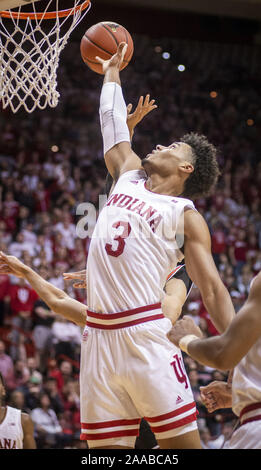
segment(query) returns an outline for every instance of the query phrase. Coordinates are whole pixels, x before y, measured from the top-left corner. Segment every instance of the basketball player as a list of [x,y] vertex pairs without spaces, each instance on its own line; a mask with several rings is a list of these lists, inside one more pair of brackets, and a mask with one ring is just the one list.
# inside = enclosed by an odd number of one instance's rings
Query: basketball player
[[261,449],[261,326],[261,317],[260,313],[261,297],[261,271],[252,281],[248,298],[226,331],[220,336],[203,339],[201,331],[195,324],[191,318],[186,316],[174,325],[168,336],[170,340],[197,361],[215,368],[223,370],[234,369],[231,389],[230,384],[220,383],[214,383],[202,388],[202,397],[209,410],[213,411],[219,407],[232,407],[233,411],[240,419],[240,427],[234,432],[230,441],[229,449]]
[[219,174],[215,154],[215,148],[202,136],[191,134],[167,147],[159,146],[141,162],[138,156],[132,151],[126,119],[127,112],[120,84],[119,71],[124,55],[125,44],[121,44],[116,54],[108,61],[101,61],[105,74],[100,103],[100,115],[106,165],[115,183],[107,204],[101,212],[92,237],[87,262],[87,290],[88,296],[87,327],[83,334],[81,358],[81,402],[82,438],[87,440],[89,448],[133,448],[142,416],[149,422],[161,448],[201,448],[196,421],[196,409],[180,351],[167,340],[166,335],[172,324],[162,313],[161,303],[164,297],[164,287],[167,275],[176,265],[181,253],[175,237],[182,237],[181,225],[184,219],[185,247],[185,258],[189,276],[199,287],[205,304],[219,332],[226,329],[234,316],[234,309],[230,297],[219,276],[211,254],[210,237],[205,221],[196,210],[191,199],[207,193],[214,185]]
[[5,392],[4,380],[0,372],[0,449],[36,449],[36,445],[34,437],[34,428],[33,423],[30,417],[27,413],[24,413],[17,409],[9,406],[4,406]]

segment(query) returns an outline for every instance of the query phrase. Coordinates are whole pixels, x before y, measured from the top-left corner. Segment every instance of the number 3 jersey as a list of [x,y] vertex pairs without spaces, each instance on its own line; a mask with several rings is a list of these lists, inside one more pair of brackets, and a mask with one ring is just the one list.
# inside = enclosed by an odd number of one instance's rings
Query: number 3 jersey
[[193,202],[183,198],[164,195],[152,192],[146,188],[147,175],[143,169],[126,172],[120,177],[99,216],[92,236],[87,263],[87,302],[89,311],[104,313],[120,312],[161,302],[164,296],[164,287],[168,275],[175,267],[178,261],[183,258],[180,248],[183,244],[183,221],[185,208],[195,209]]

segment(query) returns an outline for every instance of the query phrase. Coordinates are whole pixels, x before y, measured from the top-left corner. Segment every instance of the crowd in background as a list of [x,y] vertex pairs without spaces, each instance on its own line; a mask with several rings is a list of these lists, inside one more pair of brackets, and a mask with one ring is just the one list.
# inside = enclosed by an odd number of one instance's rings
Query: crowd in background
[[[163,38],[157,41],[144,36],[134,37],[135,51],[132,62],[122,73],[122,83],[127,104],[137,104],[139,96],[149,93],[158,106],[135,130],[132,147],[143,158],[157,144],[167,145],[189,131],[203,133],[218,147],[221,175],[216,190],[210,197],[197,200],[196,206],[207,222],[211,233],[213,256],[221,277],[231,296],[237,312],[248,296],[250,281],[261,268],[261,146],[259,136],[261,131],[260,72],[261,48],[256,46],[208,44]],[[75,226],[79,220],[75,210],[79,204],[87,201],[99,208],[99,195],[104,193],[106,171],[103,158],[98,109],[102,77],[90,71],[81,61],[78,42],[72,42],[62,54],[59,71],[58,86],[61,96],[58,108],[37,111],[30,115],[20,112],[14,116],[7,110],[0,112],[0,250],[18,257],[52,283],[83,303],[87,302],[85,290],[77,290],[63,280],[62,272],[77,271],[85,268],[90,239],[77,237]],[[55,315],[24,280],[1,275],[0,283],[0,369],[5,379],[8,396],[8,403],[29,413],[34,421],[38,448],[85,446],[80,442],[79,389],[79,366],[81,331],[79,327]],[[215,380],[226,380],[227,374],[202,366],[184,355],[186,367],[199,411],[198,419],[203,448],[220,448],[231,432],[236,418],[230,409],[208,414],[200,399],[199,387]],[[182,312],[191,315],[207,336],[217,333],[202,302],[198,289],[194,286]]]

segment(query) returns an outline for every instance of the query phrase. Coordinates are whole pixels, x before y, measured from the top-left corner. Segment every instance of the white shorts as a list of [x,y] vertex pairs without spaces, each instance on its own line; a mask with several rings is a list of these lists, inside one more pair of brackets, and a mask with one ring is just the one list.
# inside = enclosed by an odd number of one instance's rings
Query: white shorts
[[242,409],[240,413],[240,421],[241,423],[239,427],[233,434],[230,440],[229,445],[229,449],[261,449],[261,402],[254,402],[249,404]]
[[80,385],[81,389],[81,440],[87,440],[89,448],[111,445],[120,445],[124,447],[134,447],[135,441],[139,433],[140,420],[144,417],[149,423],[157,439],[163,439],[180,435],[197,429],[196,417],[197,413],[193,395],[185,369],[180,349],[176,348],[167,338],[166,334],[171,328],[170,320],[158,315],[154,321],[149,320],[158,312],[147,311],[142,313],[144,322],[125,327],[123,318],[121,313],[120,324],[108,321],[110,315],[93,314],[99,323],[93,323],[87,318],[87,326],[84,331],[82,340]]
[[261,449],[261,420],[247,423],[239,427],[233,434],[230,440],[229,445],[229,449]]

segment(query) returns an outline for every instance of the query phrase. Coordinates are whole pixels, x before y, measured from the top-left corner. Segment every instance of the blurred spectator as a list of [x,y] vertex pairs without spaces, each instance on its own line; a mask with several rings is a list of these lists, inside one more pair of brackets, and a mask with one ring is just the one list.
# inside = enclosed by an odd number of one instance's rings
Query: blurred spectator
[[32,409],[36,408],[39,404],[40,395],[42,390],[41,381],[42,380],[34,376],[33,376],[31,377],[30,377],[28,382],[24,388],[23,386],[23,391],[25,395],[25,403],[27,408],[32,410]]
[[18,279],[18,284],[10,284],[7,291],[7,298],[9,302],[11,315],[12,329],[12,333],[11,338],[12,344],[10,350],[11,355],[14,360],[18,358],[20,335],[23,334],[27,336],[28,340],[30,340],[32,324],[32,318],[35,301],[38,299],[38,296],[34,290],[22,279]]
[[5,343],[4,342],[0,340],[0,371],[4,379],[7,390],[9,389],[10,390],[15,388],[14,370],[14,366],[12,358],[7,354],[5,353],[6,349]]
[[39,298],[34,305],[34,319],[33,338],[39,363],[40,371],[43,372],[46,370],[47,364],[47,360],[50,354],[50,350],[52,345],[52,327],[55,317],[55,313],[51,311],[49,307]]
[[27,367],[25,362],[19,359],[15,361],[14,366],[14,376],[15,388],[21,388],[28,383],[30,377],[30,373],[28,367]]
[[51,403],[51,407],[55,412],[59,417],[63,412],[64,410],[64,406],[63,401],[61,397],[61,393],[58,392],[57,382],[55,378],[53,377],[47,377],[44,381],[43,385],[43,389],[48,395]]
[[52,343],[54,346],[55,352],[55,356],[59,358],[59,356],[64,355],[74,360],[77,359],[80,351],[81,335],[81,328],[75,324],[57,315],[51,329],[52,333]]
[[59,422],[56,414],[52,408],[50,408],[50,401],[49,396],[45,393],[41,393],[39,407],[33,409],[30,415],[35,425],[36,436],[36,440],[39,448],[59,448],[63,447],[64,443],[64,436],[62,433],[62,428]]
[[6,298],[9,286],[9,277],[5,275],[0,275],[0,325],[1,327],[4,323],[5,316],[6,312],[6,305],[5,298]]
[[39,362],[37,357],[35,356],[31,357],[28,357],[27,362],[27,367],[29,371],[29,374],[31,379],[34,378],[40,383],[42,383],[43,377],[40,371],[39,370]]
[[56,379],[57,383],[58,392],[60,392],[61,393],[64,386],[74,375],[73,367],[72,363],[66,360],[63,360],[58,368],[57,367],[53,368],[54,369],[49,372],[50,377],[54,377]]

